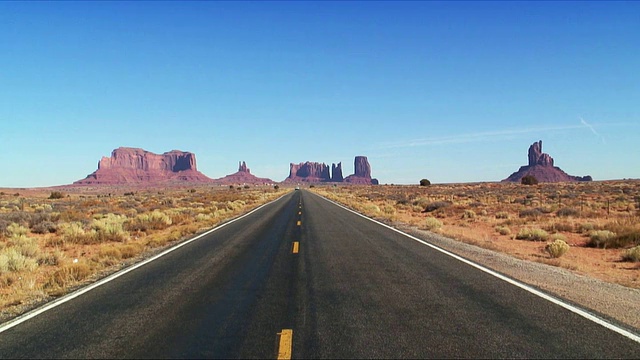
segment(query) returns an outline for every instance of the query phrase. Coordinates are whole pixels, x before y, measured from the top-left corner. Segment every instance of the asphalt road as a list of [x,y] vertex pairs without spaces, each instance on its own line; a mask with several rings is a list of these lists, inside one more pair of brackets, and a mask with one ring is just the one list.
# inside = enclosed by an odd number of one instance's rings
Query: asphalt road
[[290,351],[294,358],[640,358],[640,344],[548,301],[393,231],[365,219],[304,190],[295,191],[247,216],[33,318],[0,333],[0,358],[275,358]]

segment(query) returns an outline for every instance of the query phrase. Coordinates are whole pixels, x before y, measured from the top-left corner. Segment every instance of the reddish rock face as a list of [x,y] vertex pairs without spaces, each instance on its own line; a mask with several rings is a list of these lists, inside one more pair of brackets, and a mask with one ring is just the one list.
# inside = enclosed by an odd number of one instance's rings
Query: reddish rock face
[[112,151],[111,157],[102,157],[98,164],[98,169],[84,179],[75,182],[74,184],[119,184],[148,183],[173,181],[182,182],[211,182],[210,178],[197,171],[195,154],[176,150],[159,155],[137,148],[121,147]]
[[222,184],[269,184],[274,183],[273,180],[266,178],[261,178],[257,177],[250,173],[250,169],[249,169],[244,161],[239,163],[238,172],[226,176],[222,178],[213,180],[215,183]]
[[360,184],[377,185],[379,180],[371,178],[371,167],[366,156],[356,156],[354,160],[354,166],[355,174],[351,175],[344,179],[345,182],[355,184]]
[[290,163],[290,175],[283,181],[288,182],[339,182],[355,184],[378,184],[378,180],[371,178],[371,168],[365,156],[356,156],[354,162],[355,174],[349,176],[345,178],[343,176],[341,163],[336,164],[332,164],[330,175],[328,165],[322,163],[312,162],[308,162],[296,164]]
[[342,173],[342,169],[341,162],[336,165],[337,164],[332,164],[331,179],[332,182],[343,182],[344,178]]
[[331,181],[331,177],[329,173],[329,167],[324,163],[312,162],[308,162],[298,164],[290,163],[290,174],[285,180],[285,182],[326,182]]
[[564,182],[587,181],[592,181],[591,175],[582,177],[569,175],[563,171],[559,167],[555,167],[553,158],[548,154],[542,152],[542,140],[534,143],[529,147],[528,154],[528,165],[520,167],[518,171],[512,174],[502,182],[520,182],[524,176],[531,175],[535,177],[540,182]]

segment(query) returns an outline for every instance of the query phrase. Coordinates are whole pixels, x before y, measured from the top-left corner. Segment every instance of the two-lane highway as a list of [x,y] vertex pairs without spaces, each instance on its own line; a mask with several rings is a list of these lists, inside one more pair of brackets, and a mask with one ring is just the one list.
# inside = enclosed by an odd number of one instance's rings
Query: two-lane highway
[[304,190],[296,191],[186,245],[69,301],[0,333],[0,357],[5,358],[114,358],[274,358],[278,356],[298,358],[402,358],[453,357],[640,358],[640,344],[542,298],[362,217]]

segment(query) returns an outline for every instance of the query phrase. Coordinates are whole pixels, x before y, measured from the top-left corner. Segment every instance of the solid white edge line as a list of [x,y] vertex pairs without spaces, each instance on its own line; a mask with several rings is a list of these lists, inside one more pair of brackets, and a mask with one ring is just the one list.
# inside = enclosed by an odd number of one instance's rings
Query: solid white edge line
[[178,244],[156,255],[110,275],[89,285],[50,302],[42,306],[6,322],[0,326],[0,333],[5,331],[24,322],[75,298],[123,275],[159,258],[184,246],[216,231],[228,225],[244,218],[266,206],[276,202],[290,193],[286,193],[276,199],[262,205],[254,209],[249,212],[213,228],[192,238]]
[[432,244],[406,233],[374,219],[368,217],[320,195],[314,194],[321,198],[357,215],[384,227],[394,231],[422,244],[432,248],[491,275],[529,292],[544,299],[562,307],[606,328],[622,335],[640,344],[640,336],[632,332],[622,328],[587,311],[576,306],[572,305],[523,283],[505,276],[492,270]]

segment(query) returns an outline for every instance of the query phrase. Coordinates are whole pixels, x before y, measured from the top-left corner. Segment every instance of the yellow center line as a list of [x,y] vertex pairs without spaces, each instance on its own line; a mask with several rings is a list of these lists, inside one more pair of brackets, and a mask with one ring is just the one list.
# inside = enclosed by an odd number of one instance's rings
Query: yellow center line
[[281,333],[277,333],[280,337],[278,355],[277,359],[291,359],[292,355],[292,341],[293,329],[283,329]]
[[302,214],[301,210],[299,213],[298,211],[298,215],[301,215]]
[[297,221],[297,226],[300,226],[301,225],[301,221]]
[[293,242],[293,251],[292,249],[293,254],[297,254],[299,251],[299,242]]

